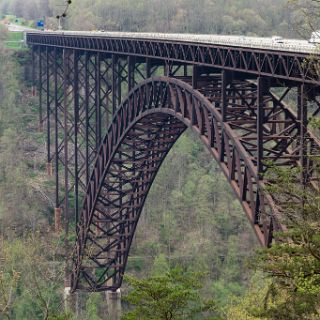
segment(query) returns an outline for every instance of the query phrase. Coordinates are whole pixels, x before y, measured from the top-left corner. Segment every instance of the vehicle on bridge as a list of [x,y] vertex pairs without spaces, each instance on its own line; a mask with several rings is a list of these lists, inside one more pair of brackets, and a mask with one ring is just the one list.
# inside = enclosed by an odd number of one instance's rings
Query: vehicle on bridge
[[309,43],[318,44],[320,43],[320,30],[318,30],[314,32],[313,31],[309,40]]
[[271,41],[272,39],[272,44],[279,44],[284,43],[284,41],[283,37],[279,36],[272,36]]

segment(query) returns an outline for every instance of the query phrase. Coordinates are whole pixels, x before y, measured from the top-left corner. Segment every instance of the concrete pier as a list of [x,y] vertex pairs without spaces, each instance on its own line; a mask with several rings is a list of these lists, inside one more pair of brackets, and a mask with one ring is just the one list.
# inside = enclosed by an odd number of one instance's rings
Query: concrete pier
[[121,311],[122,313],[121,306],[121,290],[119,289],[116,290],[118,291],[107,291],[106,293],[107,305],[108,311],[108,315],[107,319],[110,320],[120,320],[121,318]]
[[61,208],[55,208],[54,211],[54,218],[55,232],[58,233],[60,232],[62,228],[61,219]]
[[53,168],[52,163],[47,163],[46,166],[47,175],[50,177],[52,177],[53,173]]

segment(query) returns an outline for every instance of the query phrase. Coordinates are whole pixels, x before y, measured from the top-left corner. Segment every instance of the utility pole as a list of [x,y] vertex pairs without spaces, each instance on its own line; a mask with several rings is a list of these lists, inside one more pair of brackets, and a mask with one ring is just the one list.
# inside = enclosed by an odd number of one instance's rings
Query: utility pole
[[56,17],[58,21],[58,30],[61,31],[63,29],[62,24],[62,18],[65,18],[67,16],[67,12],[72,2],[71,0],[67,0],[64,6],[65,6],[64,10],[60,15],[59,13]]

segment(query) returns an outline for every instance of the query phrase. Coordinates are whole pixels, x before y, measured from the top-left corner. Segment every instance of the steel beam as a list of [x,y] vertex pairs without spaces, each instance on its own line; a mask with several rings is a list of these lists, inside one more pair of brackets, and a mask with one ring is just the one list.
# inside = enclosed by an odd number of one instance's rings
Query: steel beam
[[87,50],[85,53],[84,77],[85,85],[84,90],[85,88],[85,98],[84,102],[85,106],[85,111],[84,115],[85,121],[85,157],[86,177],[86,185],[88,185],[89,177],[90,171],[89,173],[90,163],[90,155],[89,134],[89,89],[90,91],[89,84],[89,69],[88,71],[89,66],[90,54]]
[[298,105],[297,113],[299,124],[299,143],[300,151],[299,153],[301,169],[301,183],[304,187],[308,184],[309,180],[308,169],[308,137],[307,133],[308,121],[307,113],[308,115],[307,92],[307,88],[305,84],[298,85],[298,102],[297,107]]
[[39,58],[38,63],[39,61],[38,72],[39,72],[38,76],[39,82],[38,82],[39,102],[39,131],[42,131],[43,129],[43,85],[45,81],[43,79],[43,59],[42,50],[43,50],[41,46],[39,46],[38,49],[38,54]]
[[59,195],[59,188],[60,190],[59,179],[59,137],[58,139],[59,134],[58,130],[59,126],[59,121],[58,123],[59,115],[59,103],[60,103],[58,95],[59,95],[58,91],[59,87],[58,80],[58,49],[54,48],[54,96],[55,110],[54,114],[55,118],[54,125],[55,123],[55,135],[54,139],[55,147],[55,231],[58,232],[61,230],[61,213]]
[[319,85],[320,77],[317,71],[317,59],[311,60],[307,65],[305,62],[309,57],[309,53],[300,53],[280,51],[272,49],[259,49],[248,47],[232,46],[198,43],[190,43],[182,41],[168,41],[160,39],[140,39],[133,37],[93,37],[90,35],[69,35],[41,33],[30,33],[27,34],[27,43],[30,45],[66,47],[81,50],[89,50],[99,52],[112,53],[116,55],[128,55],[152,58],[159,60],[193,64],[210,67],[221,68],[226,70],[246,73],[250,75],[262,76],[307,83]]
[[69,57],[70,53],[67,49],[63,49],[62,55],[63,63],[63,123],[64,129],[63,127],[64,140],[63,144],[64,152],[64,225],[66,237],[68,235],[69,225],[69,164],[69,143],[68,145],[69,139],[69,123],[68,119],[69,107],[69,86],[70,82],[69,75],[70,77],[69,61]]
[[96,139],[96,145],[95,147],[97,151],[99,147],[101,140],[101,93],[101,80],[100,76],[101,72],[101,55],[98,51],[96,54],[95,79],[96,93],[95,100],[96,104],[95,105],[95,119],[96,125],[95,123]]
[[45,63],[46,75],[45,77],[46,81],[46,112],[47,146],[46,144],[47,150],[47,172],[48,176],[53,176],[53,164],[52,162],[54,158],[54,106],[53,108],[54,102],[54,53],[53,55],[54,50],[48,47],[46,49],[46,59]]
[[31,52],[32,56],[32,96],[35,96],[36,94],[36,62],[36,53],[35,53],[37,49],[36,50],[36,46],[32,46]]
[[135,61],[135,57],[129,56],[128,57],[128,63],[127,61],[128,69],[128,81],[127,79],[128,85],[128,91],[129,91],[134,87],[135,83],[135,66],[136,62]]
[[265,105],[264,98],[266,94],[268,89],[266,85],[266,81],[264,78],[260,77],[258,79],[257,89],[258,93],[257,102],[257,169],[258,175],[261,180],[263,179],[264,166],[263,162],[264,154],[264,136],[265,114]]
[[119,83],[120,77],[119,79],[118,73],[119,57],[113,54],[112,57],[112,110],[113,114],[115,113],[116,109],[119,104],[121,99],[120,94],[122,94],[118,91],[120,86],[119,87]]
[[78,160],[79,152],[79,145],[78,136],[80,125],[79,120],[80,116],[79,93],[79,54],[77,51],[73,51],[73,68],[74,72],[73,87],[73,98],[74,106],[73,104],[74,114],[74,213],[76,226],[78,223],[79,201],[79,164]]
[[[74,256],[73,289],[100,291],[117,289],[121,284],[132,240],[145,199],[164,158],[178,137],[188,126],[195,130],[219,164],[244,209],[262,245],[271,245],[274,230],[279,230],[280,226],[276,218],[282,203],[276,196],[265,193],[267,163],[272,162],[275,166],[289,168],[296,167],[303,168],[299,182],[305,187],[315,179],[316,164],[308,157],[308,153],[315,157],[320,155],[320,144],[308,129],[307,104],[308,99],[317,102],[315,95],[319,87],[316,79],[312,78],[308,70],[299,69],[300,55],[277,56],[275,61],[274,53],[249,51],[219,47],[178,43],[164,43],[160,45],[151,41],[122,39],[120,46],[117,39],[110,43],[108,39],[91,39],[89,52],[85,46],[87,39],[80,40],[58,36],[61,41],[58,46],[52,36],[50,47],[43,43],[37,43],[38,35],[32,35],[29,41],[36,44],[32,52],[33,63],[33,84],[37,83],[39,94],[39,122],[47,125],[47,164],[55,160],[55,225],[58,232],[61,228],[61,209],[63,209],[65,232],[69,232],[69,216],[70,196],[74,192],[74,219],[77,224],[77,243]],[[285,102],[294,87],[298,87],[297,104],[297,116]],[[273,86],[285,88],[279,97],[273,93]],[[85,254],[88,247],[91,251],[91,257]],[[164,77],[153,77],[161,73]],[[45,116],[42,108],[47,107]],[[94,50],[99,45],[100,50]]]

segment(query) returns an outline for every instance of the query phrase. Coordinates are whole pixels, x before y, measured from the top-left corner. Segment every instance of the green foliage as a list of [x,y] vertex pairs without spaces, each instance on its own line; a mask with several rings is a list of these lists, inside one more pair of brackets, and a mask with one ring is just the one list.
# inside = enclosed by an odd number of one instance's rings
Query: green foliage
[[[292,36],[296,21],[302,22],[295,16],[302,16],[297,5],[288,6],[288,0],[269,0],[267,7],[262,0],[180,0],[176,1],[166,0],[137,0],[133,6],[132,1],[126,0],[115,1],[111,0],[99,0],[95,1],[77,0],[70,7],[67,18],[62,21],[65,28],[76,30],[97,30],[101,29],[123,31],[166,32],[185,32],[190,33],[241,34],[265,36],[270,36],[274,34],[280,34],[284,36]],[[13,22],[17,16],[34,21],[46,16],[47,29],[57,29],[57,22],[56,15],[61,13],[61,0],[1,0],[0,5],[0,13],[14,15]]]
[[169,272],[170,268],[170,267],[164,254],[160,253],[154,260],[154,261],[152,269],[152,275],[155,276],[160,276]]
[[211,301],[203,301],[200,296],[199,290],[202,286],[201,282],[203,281],[204,274],[198,273],[183,273],[181,269],[173,269],[168,272],[160,276],[153,276],[147,279],[140,280],[131,276],[127,276],[127,280],[134,289],[124,299],[136,308],[122,317],[123,320],[143,320],[162,319],[166,320],[183,319],[195,319],[200,314],[206,311],[208,314],[215,310],[215,304]]
[[45,179],[38,171],[39,163],[42,160],[39,155],[39,147],[33,140],[36,135],[37,115],[32,110],[34,102],[31,100],[27,102],[24,95],[28,95],[26,89],[22,89],[20,67],[13,56],[8,51],[0,50],[0,72],[2,76],[0,83],[0,97],[1,101],[0,116],[0,142],[1,146],[0,157],[0,223],[2,233],[8,235],[10,230],[15,230],[19,235],[26,230],[34,230],[38,224],[44,223],[40,210],[43,205],[43,200],[42,195],[47,193],[45,188],[39,183]]
[[23,32],[8,32],[7,37],[7,39],[5,40],[10,41],[19,41],[23,40]]
[[7,39],[7,35],[8,37],[7,33],[8,33],[4,25],[2,24],[0,24],[0,44],[2,47],[2,42]]
[[13,49],[22,49],[23,47],[23,32],[6,32],[6,38],[4,42],[6,48]]
[[256,268],[267,273],[272,280],[266,299],[265,307],[260,314],[268,319],[318,319],[320,315],[320,307],[319,303],[320,295],[320,204],[319,191],[310,187],[302,188],[296,182],[302,172],[295,170],[274,168],[269,175],[275,181],[269,189],[277,195],[277,201],[282,202],[283,214],[280,221],[285,227],[284,231],[276,234],[276,241],[270,249],[264,249],[260,250],[255,263]]
[[249,286],[245,292],[243,296],[231,296],[227,305],[222,312],[223,316],[223,319],[230,320],[266,320],[266,318],[258,316],[265,305],[265,298],[268,291],[268,287],[269,283],[263,278],[261,274],[257,273],[252,278]]
[[136,275],[140,276],[150,270],[150,274],[154,275],[155,269],[157,275],[165,274],[166,268],[179,266],[189,271],[196,271],[201,270],[207,272],[206,281],[204,290],[207,297],[212,296],[220,306],[226,305],[230,294],[242,295],[249,275],[245,262],[255,246],[256,242],[240,205],[234,198],[226,181],[216,164],[212,160],[196,136],[188,132],[181,136],[163,164],[151,189],[137,229],[137,238],[133,245],[131,252],[133,262],[140,257],[146,256],[141,273],[136,271]]
[[298,30],[300,34],[306,35],[306,37],[309,37],[311,31],[318,30],[320,26],[319,22],[320,8],[320,2],[317,0],[288,0],[289,7],[294,11],[293,19],[299,29]]
[[99,306],[103,305],[104,300],[103,302],[101,295],[96,293],[94,293],[89,296],[86,302],[85,307],[86,312],[85,313],[84,319],[93,320],[102,320],[99,316]]
[[25,319],[28,317],[34,319],[54,319],[61,311],[61,295],[59,292],[63,276],[63,270],[64,264],[56,260],[56,256],[59,252],[58,248],[51,244],[51,240],[47,235],[45,239],[40,233],[35,233],[20,239],[15,239],[10,242],[2,240],[3,245],[0,250],[0,258],[1,262],[0,271],[0,289],[2,293],[0,296],[0,317],[7,315],[8,319]]

